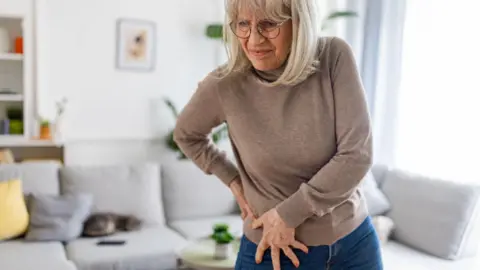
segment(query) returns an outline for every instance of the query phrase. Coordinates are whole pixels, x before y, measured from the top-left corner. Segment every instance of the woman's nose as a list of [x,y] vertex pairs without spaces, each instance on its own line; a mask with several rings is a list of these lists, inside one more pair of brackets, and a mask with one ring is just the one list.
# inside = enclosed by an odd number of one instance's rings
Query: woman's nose
[[252,26],[250,35],[249,40],[248,42],[252,45],[255,45],[263,43],[265,41],[265,37],[260,34],[257,28]]

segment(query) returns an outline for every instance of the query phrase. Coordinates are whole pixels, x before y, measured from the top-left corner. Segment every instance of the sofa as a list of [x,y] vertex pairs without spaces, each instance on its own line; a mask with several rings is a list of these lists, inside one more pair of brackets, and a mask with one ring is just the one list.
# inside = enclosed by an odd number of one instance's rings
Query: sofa
[[[90,193],[93,198],[92,212],[108,211],[137,216],[145,222],[139,231],[121,232],[103,238],[109,239],[126,240],[126,244],[121,246],[97,246],[98,238],[79,237],[70,241],[32,241],[21,237],[0,241],[0,270],[121,270],[125,269],[150,270],[177,269],[178,265],[177,252],[191,241],[209,235],[214,224],[218,222],[228,223],[235,235],[241,236],[242,224],[236,203],[229,190],[213,176],[204,174],[187,160],[173,160],[160,163],[83,166],[62,166],[57,163],[48,161],[0,165],[0,182],[13,176],[22,180],[24,194],[44,194],[52,196],[79,193]],[[383,214],[393,220],[395,226],[387,242],[382,244],[385,269],[419,270],[466,269],[480,269],[476,254],[478,223],[474,221],[478,211],[479,187],[461,185],[410,174],[378,165],[372,168],[376,188],[388,199],[389,207]]]

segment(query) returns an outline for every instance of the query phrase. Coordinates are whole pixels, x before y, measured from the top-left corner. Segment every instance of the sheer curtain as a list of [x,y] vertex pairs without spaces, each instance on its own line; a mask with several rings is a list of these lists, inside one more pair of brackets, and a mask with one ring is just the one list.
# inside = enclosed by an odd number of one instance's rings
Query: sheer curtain
[[397,119],[394,137],[393,166],[429,176],[460,182],[476,182],[480,184],[480,125],[480,17],[477,13],[480,9],[480,2],[472,0],[407,0],[403,38],[401,76],[399,94],[397,101]]

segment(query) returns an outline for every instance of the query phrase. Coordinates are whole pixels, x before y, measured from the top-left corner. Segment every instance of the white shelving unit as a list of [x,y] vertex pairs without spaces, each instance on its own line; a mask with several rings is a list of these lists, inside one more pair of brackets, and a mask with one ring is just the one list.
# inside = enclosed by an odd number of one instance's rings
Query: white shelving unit
[[[32,140],[34,136],[35,118],[35,79],[33,66],[35,57],[34,52],[33,18],[31,2],[22,0],[23,4],[8,5],[4,6],[0,10],[0,28],[8,33],[9,50],[2,50],[0,45],[0,148],[12,146],[24,146],[50,144],[47,142]],[[20,37],[23,39],[23,51],[16,51],[15,40]]]
[[13,53],[0,53],[0,61],[22,61],[24,59],[23,54]]
[[[38,134],[36,117],[37,103],[37,75],[39,71],[35,68],[37,56],[36,50],[37,36],[39,32],[37,15],[39,2],[45,5],[46,0],[0,0],[0,28],[8,30],[10,50],[0,50],[0,130],[4,128],[2,124],[7,115],[8,108],[22,108],[20,128],[24,131],[20,134],[7,134],[0,132],[0,149],[10,149],[16,161],[21,162],[27,160],[45,159],[64,160],[64,145],[57,145],[50,141],[34,139]],[[15,53],[15,39],[19,36],[23,37],[23,53]]]

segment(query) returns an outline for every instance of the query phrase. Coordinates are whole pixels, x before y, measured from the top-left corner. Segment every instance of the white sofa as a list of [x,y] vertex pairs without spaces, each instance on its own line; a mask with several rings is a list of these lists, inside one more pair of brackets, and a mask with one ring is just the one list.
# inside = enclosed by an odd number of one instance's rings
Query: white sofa
[[[0,242],[0,270],[120,270],[127,269],[152,270],[175,269],[177,265],[176,251],[190,240],[209,235],[215,222],[228,222],[235,234],[241,235],[242,224],[235,201],[227,188],[213,176],[206,176],[188,161],[173,161],[160,164],[149,164],[61,167],[55,163],[39,162],[0,166],[0,181],[15,172],[20,173],[25,193],[57,195],[72,192],[91,192],[94,196],[94,211],[113,211],[135,215],[146,218],[148,222],[142,230],[135,232],[120,233],[107,238],[127,240],[126,246],[109,247],[96,245],[98,239],[80,238],[67,243],[57,242],[29,242],[22,238]],[[375,178],[391,203],[391,208],[386,214],[394,220],[397,226],[391,240],[383,247],[385,269],[431,270],[454,269],[471,270],[480,268],[476,262],[472,243],[474,230],[470,229],[462,234],[460,244],[441,241],[426,243],[421,241],[435,237],[442,238],[446,241],[454,241],[462,225],[454,226],[447,222],[452,218],[462,218],[469,221],[473,211],[463,209],[478,200],[478,188],[470,188],[470,192],[461,187],[444,183],[440,185],[434,181],[414,176],[407,176],[399,172],[376,166],[373,171]],[[468,257],[456,260],[448,260],[426,253],[432,251],[442,253],[445,249],[442,244],[458,258]],[[443,198],[457,198],[461,195],[467,203],[460,202],[447,209]],[[440,230],[430,229],[435,224],[441,226]],[[423,240],[421,232],[425,233]]]

